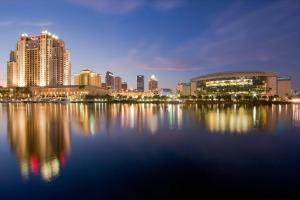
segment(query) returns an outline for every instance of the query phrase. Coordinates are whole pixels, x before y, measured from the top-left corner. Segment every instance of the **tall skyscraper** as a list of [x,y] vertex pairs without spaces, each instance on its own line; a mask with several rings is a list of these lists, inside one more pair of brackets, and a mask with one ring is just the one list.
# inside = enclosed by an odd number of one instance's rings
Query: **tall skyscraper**
[[64,52],[64,42],[55,40],[53,41],[52,56],[52,63],[50,66],[50,70],[49,77],[50,75],[49,82],[50,80],[50,85],[54,86],[57,85],[63,85],[64,81]]
[[83,70],[78,73],[74,75],[74,84],[77,85],[89,85],[101,87],[101,75],[99,73],[93,72],[87,69],[85,70]]
[[[47,31],[43,31],[41,35],[35,36],[29,36],[26,34],[22,34],[17,44],[15,54],[17,66],[17,80],[18,78],[17,86],[21,87],[32,86],[51,86],[70,85],[71,75],[70,52],[65,47],[64,41],[59,39],[56,35],[54,35]],[[10,75],[8,71],[8,78]]]
[[29,36],[26,34],[22,34],[20,39],[17,43],[16,52],[17,63],[18,71],[18,86],[21,87],[25,87],[26,85],[25,80],[26,62],[25,64],[26,58],[25,60],[26,50],[26,38]]
[[117,91],[120,91],[121,89],[122,81],[121,77],[118,76],[114,78],[116,79],[114,80],[115,84],[115,88],[113,88]]
[[63,57],[64,58],[63,61],[63,66],[64,64],[63,68],[64,72],[63,70],[63,85],[71,85],[71,66],[70,51],[69,49],[65,49]]
[[16,56],[14,51],[11,51],[10,54],[10,58],[8,62],[7,63],[7,87],[16,87],[18,84],[18,68],[16,60]]
[[158,90],[158,82],[157,78],[153,75],[150,77],[149,84],[149,89],[150,91],[154,91]]
[[142,75],[138,75],[137,78],[137,91],[142,92],[144,92],[144,76]]
[[114,89],[114,78],[115,80],[113,73],[109,71],[108,72],[107,70],[105,79],[106,83],[106,87],[113,89]]

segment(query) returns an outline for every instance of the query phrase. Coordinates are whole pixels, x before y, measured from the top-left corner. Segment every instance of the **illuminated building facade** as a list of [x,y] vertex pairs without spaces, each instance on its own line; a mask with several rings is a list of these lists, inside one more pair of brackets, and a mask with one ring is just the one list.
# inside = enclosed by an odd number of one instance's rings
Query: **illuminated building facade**
[[[70,77],[71,69],[70,58],[70,54],[69,50],[65,48],[64,41],[59,39],[56,35],[54,35],[47,31],[43,31],[41,35],[35,36],[30,36],[26,34],[22,34],[17,44],[15,52],[15,57],[17,68],[17,87],[38,86],[53,86],[70,85]],[[8,69],[7,75],[8,79],[12,80],[12,73]]]
[[242,94],[260,95],[273,96],[279,94],[278,86],[279,80],[277,72],[245,71],[239,72],[228,72],[216,73],[203,76],[196,77],[191,80],[191,95],[206,94],[212,95],[227,94],[233,95]]
[[142,75],[138,75],[137,78],[137,91],[142,92],[144,92],[144,76]]
[[10,87],[16,87],[18,84],[18,68],[16,60],[16,56],[14,51],[11,51],[10,55],[10,59],[7,63],[7,86]]
[[63,52],[64,56],[63,54],[63,85],[71,85],[71,58],[70,51],[69,49],[65,49]]
[[149,83],[149,89],[150,91],[154,91],[158,90],[158,80],[153,74],[150,78]]
[[83,86],[74,85],[73,86],[45,87],[31,87],[29,88],[33,97],[58,97],[77,98],[82,98],[88,95],[91,96],[104,96],[109,94],[110,92],[109,90],[101,88],[102,87],[87,85],[88,86],[81,85]]
[[164,97],[168,97],[173,95],[172,89],[168,88],[161,88],[160,90],[160,94],[159,95]]
[[83,70],[78,73],[74,75],[74,84],[77,85],[87,85],[101,87],[101,75],[98,73],[91,71],[87,69],[85,70]]
[[182,96],[190,96],[191,94],[191,90],[190,83],[186,83],[180,82],[176,87],[176,93]]

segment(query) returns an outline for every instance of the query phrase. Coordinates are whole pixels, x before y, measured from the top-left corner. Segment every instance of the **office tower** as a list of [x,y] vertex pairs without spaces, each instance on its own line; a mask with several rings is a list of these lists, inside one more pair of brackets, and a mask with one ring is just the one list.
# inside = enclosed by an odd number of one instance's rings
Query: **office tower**
[[63,70],[63,85],[71,85],[71,64],[70,55],[70,51],[69,49],[65,49],[64,51],[63,58],[63,62],[64,60],[63,65],[64,65],[63,68],[64,72]]
[[16,87],[18,83],[18,69],[16,60],[16,56],[14,51],[11,51],[10,54],[10,58],[8,62],[7,63],[7,87]]
[[106,81],[105,79],[106,83],[106,87],[113,89],[114,89],[114,78],[115,80],[113,73],[109,71],[106,72],[106,78],[105,76]]
[[127,83],[128,82],[122,82],[121,88],[123,91],[127,91],[128,88]]
[[120,76],[118,76],[116,77],[115,78],[114,82],[115,86],[115,90],[120,91],[121,90],[122,82],[122,78]]
[[85,69],[74,75],[74,84],[77,85],[87,85],[101,87],[101,75],[98,73],[91,71],[87,69]]
[[17,86],[21,87],[32,86],[51,86],[70,85],[70,75],[71,71],[70,58],[70,54],[69,50],[65,48],[64,41],[59,39],[56,35],[54,35],[47,31],[43,31],[41,35],[35,36],[29,36],[26,34],[22,34],[17,44],[15,54],[17,66],[17,71],[18,81]]
[[144,76],[142,75],[138,75],[137,78],[137,91],[142,92],[144,92]]
[[152,91],[156,91],[158,88],[158,82],[157,78],[153,75],[150,77],[149,84],[149,90]]
[[116,78],[115,76],[115,89],[116,91],[120,91],[121,89],[122,81],[121,77],[117,76]]

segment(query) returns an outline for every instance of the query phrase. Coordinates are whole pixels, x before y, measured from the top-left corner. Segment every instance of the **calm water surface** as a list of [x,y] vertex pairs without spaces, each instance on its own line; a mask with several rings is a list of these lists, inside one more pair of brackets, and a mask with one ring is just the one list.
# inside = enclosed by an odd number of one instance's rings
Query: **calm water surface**
[[100,104],[0,104],[0,199],[68,199],[73,197],[83,199],[93,198],[102,199],[151,199],[159,197],[172,198],[185,198],[191,195],[200,197],[206,194],[214,195],[243,193],[255,197],[279,197],[285,199],[295,196],[300,185],[300,105],[265,105],[261,106],[239,105],[167,105],[145,104]]

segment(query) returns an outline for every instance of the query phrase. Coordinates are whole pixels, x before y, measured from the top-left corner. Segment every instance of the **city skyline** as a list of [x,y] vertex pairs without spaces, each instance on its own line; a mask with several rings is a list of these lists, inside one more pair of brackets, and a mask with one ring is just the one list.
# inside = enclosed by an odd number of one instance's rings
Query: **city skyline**
[[0,159],[0,199],[173,199],[201,199],[206,196],[213,198],[239,198],[246,195],[253,199],[295,199],[299,194],[300,164],[299,159],[300,101],[300,0],[0,0]]
[[[159,78],[161,87],[174,89],[179,81],[187,81],[196,75],[202,75],[214,72],[238,70],[253,70],[276,71],[284,75],[292,75],[293,89],[299,90],[300,85],[299,68],[300,62],[299,53],[300,40],[298,36],[300,32],[300,3],[296,1],[282,1],[262,2],[256,1],[248,2],[224,1],[217,4],[208,2],[188,1],[177,0],[172,2],[162,0],[152,1],[140,0],[112,1],[86,1],[74,0],[43,2],[32,0],[32,5],[19,0],[1,2],[1,13],[0,28],[2,35],[0,51],[0,70],[1,82],[6,78],[6,63],[9,59],[9,52],[14,49],[15,42],[21,33],[34,34],[46,29],[62,37],[72,52],[72,75],[80,70],[88,68],[104,76],[106,71],[111,71],[126,80],[129,88],[136,88],[136,76],[142,74],[147,78],[154,74]],[[46,6],[50,8],[41,13],[32,12],[32,8],[38,10]],[[13,8],[15,12],[8,12]]]

